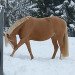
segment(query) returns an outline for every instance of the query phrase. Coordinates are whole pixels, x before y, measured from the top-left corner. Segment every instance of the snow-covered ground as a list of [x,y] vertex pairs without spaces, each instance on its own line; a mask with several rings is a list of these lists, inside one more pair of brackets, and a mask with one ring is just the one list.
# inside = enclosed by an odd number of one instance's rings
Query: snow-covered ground
[[31,42],[31,46],[33,54],[35,58],[32,60],[30,60],[30,57],[25,44],[22,45],[17,51],[14,56],[15,57],[10,57],[10,55],[12,51],[12,49],[10,45],[9,44],[6,48],[4,44],[3,60],[3,63],[4,75],[75,75],[75,37],[69,37],[69,57],[66,59],[61,60],[59,59],[60,49],[58,52],[55,59],[51,59],[51,58],[53,51],[53,46],[50,39],[45,41],[40,42],[34,41],[29,41]]

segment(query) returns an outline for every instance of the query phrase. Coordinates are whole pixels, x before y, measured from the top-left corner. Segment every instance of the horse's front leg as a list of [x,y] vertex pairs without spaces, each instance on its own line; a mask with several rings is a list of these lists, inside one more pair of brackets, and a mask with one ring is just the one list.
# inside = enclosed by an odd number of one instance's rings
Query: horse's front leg
[[13,36],[14,40],[15,41],[11,41],[11,42],[13,46],[13,51],[11,55],[9,56],[13,56],[16,50],[17,46],[17,41],[16,36]]
[[9,56],[13,56],[17,49],[25,42],[25,38],[24,38],[20,40],[18,44],[14,45],[13,51],[11,55]]
[[31,57],[32,60],[34,58],[31,50],[30,43],[26,38],[22,38],[24,39],[21,39],[19,43],[15,46],[14,45],[14,49],[11,55],[9,56],[13,56],[16,51],[22,44],[26,43],[29,53]]
[[27,39],[26,42],[25,42],[29,52],[31,59],[33,59],[34,58],[31,50],[30,43]]
[[17,49],[16,50],[17,46],[18,45],[14,46],[13,52],[12,52],[10,56],[12,56],[12,58],[14,54]]
[[[28,49],[31,59],[33,59],[34,58],[31,50],[30,43],[28,39],[28,37],[21,39],[17,46],[18,47],[14,49],[18,49],[21,45],[25,43]],[[15,52],[14,50],[13,54]]]

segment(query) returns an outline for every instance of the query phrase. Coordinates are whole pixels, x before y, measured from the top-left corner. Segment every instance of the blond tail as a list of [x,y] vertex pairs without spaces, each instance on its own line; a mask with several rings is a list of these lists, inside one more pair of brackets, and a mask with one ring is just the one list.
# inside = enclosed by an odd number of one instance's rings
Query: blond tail
[[63,40],[62,51],[62,56],[65,57],[69,56],[68,47],[68,35],[67,28],[66,28]]

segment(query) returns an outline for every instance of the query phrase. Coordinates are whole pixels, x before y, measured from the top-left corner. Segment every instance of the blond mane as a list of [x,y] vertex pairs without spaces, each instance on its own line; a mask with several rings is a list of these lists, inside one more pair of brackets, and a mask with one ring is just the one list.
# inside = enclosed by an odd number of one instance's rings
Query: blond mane
[[10,35],[14,29],[18,27],[20,25],[31,17],[32,16],[28,16],[23,18],[22,18],[16,21],[6,32],[6,33]]

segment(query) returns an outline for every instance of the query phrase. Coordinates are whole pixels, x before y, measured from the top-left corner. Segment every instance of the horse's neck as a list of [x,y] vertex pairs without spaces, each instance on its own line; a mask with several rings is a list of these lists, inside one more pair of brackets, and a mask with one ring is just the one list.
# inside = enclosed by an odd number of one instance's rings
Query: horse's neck
[[11,32],[10,36],[12,36],[12,37],[17,35],[21,27],[22,26],[20,26],[16,28]]

